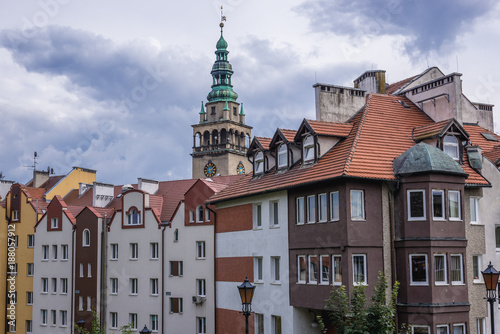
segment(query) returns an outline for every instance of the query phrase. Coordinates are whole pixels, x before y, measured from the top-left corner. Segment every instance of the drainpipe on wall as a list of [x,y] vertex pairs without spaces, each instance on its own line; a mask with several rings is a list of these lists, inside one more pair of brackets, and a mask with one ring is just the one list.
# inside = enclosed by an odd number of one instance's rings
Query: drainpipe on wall
[[[75,248],[76,228],[76,224],[74,224],[72,230],[72,257],[71,268],[72,266],[71,275],[71,307],[70,322],[73,327],[74,321],[74,316],[76,312],[75,305],[74,306],[75,300],[74,296],[75,286],[75,280],[74,276],[75,270],[75,256],[76,252]],[[38,205],[38,201],[37,199],[37,203]]]
[[213,284],[214,286],[214,299],[213,303],[214,307],[214,328],[215,332],[217,331],[217,327],[216,306],[216,301],[217,297],[216,292],[216,272],[217,274],[216,259],[215,255],[216,253],[216,233],[215,229],[216,223],[216,212],[208,207],[208,206],[205,202],[205,208],[214,214],[214,229],[213,233],[214,241],[214,248],[213,246],[214,252],[213,256],[214,264],[214,276],[213,274],[214,280]]
[[100,317],[100,323],[101,329],[105,330],[106,326],[107,302],[107,259],[108,229],[107,216],[105,213],[104,218],[102,223],[101,240],[101,278],[100,280],[101,292]]
[[[396,266],[395,241],[395,230],[394,223],[395,225],[394,210],[394,192],[390,189],[388,193],[389,207],[390,231],[391,256],[392,280],[392,287],[395,283],[397,281],[396,276]],[[396,310],[395,315],[395,320],[396,328],[398,328],[398,313]],[[397,186],[399,186],[399,182],[398,184]]]
[[161,323],[161,333],[164,334],[165,332],[164,323],[165,325],[165,305],[164,307],[165,301],[165,273],[164,275],[165,269],[164,271],[165,263],[165,230],[167,226],[169,226],[168,222],[164,223],[162,221],[161,226],[163,226],[162,233],[162,254],[161,275],[161,308],[161,316],[162,314]]

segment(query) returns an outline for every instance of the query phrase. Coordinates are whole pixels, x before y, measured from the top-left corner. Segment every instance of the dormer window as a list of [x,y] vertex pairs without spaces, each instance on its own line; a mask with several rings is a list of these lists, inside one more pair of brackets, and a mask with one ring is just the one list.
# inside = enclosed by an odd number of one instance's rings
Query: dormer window
[[141,223],[139,211],[135,208],[131,208],[128,214],[127,215],[127,221],[128,225],[140,225]]
[[264,168],[264,159],[263,152],[261,151],[257,152],[254,159],[254,166],[255,174],[259,174],[263,172]]
[[287,166],[287,148],[286,144],[281,144],[278,149],[278,168],[288,167]]
[[303,146],[303,156],[304,162],[310,162],[315,159],[314,158],[315,153],[314,150],[314,140],[313,136],[309,135],[304,139]]
[[449,155],[455,160],[459,160],[459,144],[458,140],[455,136],[449,135],[448,135],[444,137],[443,146],[443,151]]

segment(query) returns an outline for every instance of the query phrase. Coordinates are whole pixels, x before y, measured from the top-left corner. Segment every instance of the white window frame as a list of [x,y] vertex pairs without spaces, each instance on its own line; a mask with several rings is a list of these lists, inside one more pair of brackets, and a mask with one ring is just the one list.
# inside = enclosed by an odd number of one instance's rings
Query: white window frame
[[42,284],[41,285],[41,290],[42,288],[41,293],[43,294],[47,294],[48,292],[48,278],[44,277],[42,277],[41,280]]
[[462,333],[465,334],[466,334],[466,324],[464,323],[456,323],[452,325],[453,333],[456,327],[461,327],[462,329]]
[[486,319],[484,318],[477,318],[476,324],[477,332],[479,334],[486,334]]
[[207,208],[205,208],[205,222],[210,222],[210,210]]
[[262,212],[262,203],[254,203],[253,206],[253,221],[254,229],[261,229],[263,228],[263,224],[262,217],[263,219]]
[[92,307],[91,296],[87,296],[87,311],[91,311],[92,309]]
[[[319,279],[319,284],[322,285],[328,285],[330,281],[330,267],[331,269],[330,256],[328,255],[320,255],[319,258],[319,267],[318,271]],[[323,269],[324,265],[323,266],[325,258],[327,261],[328,259],[328,270],[326,273],[326,280],[324,276],[325,272]]]
[[92,263],[88,263],[87,270],[87,276],[88,278],[92,277]]
[[280,207],[279,202],[278,200],[273,200],[269,202],[269,208],[270,212],[269,219],[270,228],[276,228],[280,226],[279,216],[280,217],[279,211]]
[[312,135],[308,135],[304,138],[303,143],[303,161],[304,163],[308,163],[314,161],[315,157],[315,151],[314,138]]
[[[417,253],[413,254],[409,254],[409,269],[410,273],[409,278],[410,276],[410,286],[425,286],[429,285],[429,276],[428,255],[424,253]],[[426,276],[425,281],[414,281],[413,278],[413,271],[412,258],[415,257],[422,257],[422,255],[425,259],[425,274]]]
[[52,294],[56,294],[57,292],[57,278],[53,278],[51,279],[52,287]]
[[57,311],[55,310],[51,310],[51,326],[56,326],[57,324]]
[[310,195],[306,198],[307,218],[307,224],[314,224],[316,221],[316,196],[314,195]]
[[152,314],[154,315],[150,315],[150,323],[152,332],[158,332],[159,324],[159,319],[157,314]]
[[[319,269],[318,268],[318,256],[316,255],[309,255],[308,258],[308,284],[317,284],[318,282]],[[316,270],[314,270],[313,266],[314,264],[313,259],[315,259]],[[316,278],[313,277],[314,271],[316,274]]]
[[30,248],[34,248],[35,244],[35,235],[33,234],[29,234],[28,237],[28,246],[26,247]]
[[[331,265],[332,269],[332,285],[337,286],[343,285],[342,284],[342,256],[340,255],[332,255],[332,261]],[[334,260],[336,259],[340,259],[339,264],[340,262],[339,270],[338,270],[341,277],[340,281],[337,281],[336,279],[337,265],[336,267],[337,261]]]
[[[407,215],[408,221],[417,221],[426,220],[426,197],[425,190],[423,189],[408,189],[407,192]],[[411,202],[410,198],[412,193],[421,193],[423,204],[423,216],[421,216],[415,217],[411,216]]]
[[130,243],[130,259],[128,260],[138,260],[138,243]]
[[[352,276],[354,286],[367,285],[368,285],[367,274],[367,255],[365,254],[352,254],[352,270],[353,278]],[[355,268],[356,270],[355,261],[355,257],[362,257],[363,259],[363,281],[356,281],[355,276],[356,278]]]
[[60,313],[61,323],[61,327],[67,327],[67,311],[65,310],[61,310]]
[[207,333],[206,328],[206,317],[196,317],[197,323],[197,334],[205,334]]
[[118,313],[116,312],[110,312],[110,328],[113,329],[117,329],[118,327]]
[[322,193],[318,195],[318,222],[323,223],[321,222],[326,222],[328,219],[328,198],[326,193]]
[[[445,200],[445,194],[444,190],[440,189],[432,189],[432,216],[434,221],[443,221],[446,219]],[[440,194],[441,196],[441,209],[442,215],[441,217],[437,216],[434,215],[434,195]]]
[[[449,220],[452,221],[460,221],[462,220],[461,215],[461,192],[457,190],[448,190],[448,208]],[[457,197],[458,213],[458,217],[452,217],[451,214],[451,200],[452,202],[451,196],[456,193]]]
[[127,215],[127,221],[126,225],[131,226],[138,226],[142,225],[141,217],[141,213],[140,212],[136,207],[131,207],[133,208],[129,208],[129,211]]
[[283,168],[287,167],[288,163],[288,154],[287,145],[283,143],[279,146],[277,151],[278,161],[278,168]]
[[57,229],[59,226],[58,222],[59,222],[57,217],[53,217],[55,218],[51,218],[51,229]]
[[263,257],[254,257],[254,274],[255,272],[254,279],[254,283],[262,283],[263,281]]
[[500,225],[495,225],[495,239],[496,251],[499,252],[500,252]]
[[257,176],[257,174],[262,174],[264,171],[264,155],[262,151],[258,151],[254,156],[254,172]]
[[[307,265],[306,256],[304,255],[298,255],[297,258],[297,283],[300,284],[305,284],[307,280]],[[304,266],[303,268],[304,270],[304,277],[302,280],[301,277],[301,273],[302,275],[301,268],[301,260]]]
[[[472,196],[474,197],[470,197],[470,223],[473,224],[481,224],[480,215],[480,197],[478,197]],[[475,214],[474,220],[473,217],[473,210]]]
[[271,259],[271,283],[274,284],[279,284],[281,283],[280,258],[279,256],[272,256]]
[[89,229],[84,229],[84,230],[82,234],[82,247],[90,247],[90,233]]
[[[446,254],[434,254],[434,271],[433,269],[434,275],[434,279],[435,285],[448,285],[448,275],[447,270],[448,266],[447,262],[447,258]],[[437,263],[436,258],[440,258],[444,259],[443,265],[444,265],[443,271],[444,275],[444,280],[440,281],[437,280],[436,276],[436,272],[437,270],[436,265]]]
[[26,320],[26,333],[33,333],[33,325],[32,320]]
[[158,278],[150,278],[150,295],[154,296],[158,296],[159,295],[159,291],[158,286],[159,288],[158,281],[159,283]]
[[79,311],[83,311],[83,296],[79,296]]
[[42,261],[48,261],[49,259],[49,245],[42,245]]
[[196,251],[197,257],[196,257],[198,260],[203,259],[201,260],[206,259],[206,245],[205,241],[196,241]]
[[151,243],[150,244],[150,256],[151,256],[150,260],[158,260],[159,258],[159,246],[158,242],[153,242]]
[[61,245],[61,261],[68,261],[68,245]]
[[130,295],[137,295],[138,293],[138,279],[136,278],[130,278],[129,281],[130,291]]
[[203,223],[204,221],[204,210],[202,205],[198,205],[196,209],[196,222],[199,223]]
[[339,191],[332,191],[334,192],[330,192],[330,221],[339,221],[339,210],[340,206],[339,199]]
[[19,210],[12,210],[12,221],[19,221]]
[[111,256],[110,260],[114,261],[118,260],[119,254],[119,244],[115,243],[112,243],[111,246]]
[[[275,315],[271,315],[271,326],[272,324],[271,333],[274,334],[281,334],[283,333],[282,320],[281,316]],[[281,330],[279,331],[278,332],[278,327]]]
[[205,297],[206,295],[206,280],[204,279],[196,279],[196,286],[197,296],[200,297]]
[[439,329],[444,329],[446,330],[444,334],[449,334],[449,327],[446,323],[446,325],[437,325],[436,328],[436,333],[439,334],[440,334]]
[[119,289],[118,278],[110,278],[111,288],[111,294],[114,295],[118,294]]
[[61,294],[67,294],[68,292],[68,282],[67,278],[60,278]]
[[255,321],[255,334],[264,334],[264,315],[260,313],[254,313]]
[[[365,190],[359,190],[353,189],[351,190],[350,191],[350,204],[351,220],[366,220],[365,200],[364,191]],[[354,204],[353,197],[356,194],[361,194],[361,199],[360,203],[361,207],[360,209],[361,213],[361,216],[357,215],[356,212],[357,210]]]
[[189,221],[190,223],[194,223],[195,221],[195,212],[194,210],[190,210],[189,213]]
[[458,140],[455,136],[451,135],[446,135],[443,139],[443,151],[455,160],[459,160],[459,154],[460,149]]
[[[451,284],[454,285],[464,285],[465,283],[464,272],[463,255],[461,254],[450,254],[450,274]],[[459,281],[453,281],[453,272],[452,274],[453,268],[452,269],[453,264],[452,258],[454,258],[455,257],[459,257],[460,261],[460,269],[459,267],[460,272],[460,276],[461,276]]]
[[34,263],[27,263],[27,276],[29,277],[33,277],[34,275]]
[[296,224],[299,225],[303,225],[305,221],[305,214],[304,216],[305,210],[304,212],[305,205],[305,201],[304,197],[297,197],[296,200]]
[[427,333],[430,333],[430,326],[422,325],[411,325],[411,333],[414,334],[415,334],[415,328],[427,328]]
[[80,263],[79,270],[79,276],[80,278],[84,277],[84,264],[82,263]]
[[52,245],[52,258],[53,256],[52,260],[55,261],[57,261],[57,257],[58,253],[57,255],[58,246],[56,245]]
[[[483,256],[481,255],[473,255],[473,259],[472,263],[473,263],[472,267],[473,271],[472,275],[474,284],[475,283],[481,283],[483,282],[483,278],[481,272],[482,267],[483,269]],[[475,275],[474,271],[474,267],[475,257],[477,260],[477,266],[476,264],[477,270],[477,275]]]
[[47,310],[45,309],[41,309],[41,325],[43,326],[47,326]]
[[33,301],[34,295],[32,291],[27,291],[26,294],[27,301],[27,305],[33,305]]
[[129,313],[129,324],[131,324],[132,330],[137,330],[137,314],[135,313]]

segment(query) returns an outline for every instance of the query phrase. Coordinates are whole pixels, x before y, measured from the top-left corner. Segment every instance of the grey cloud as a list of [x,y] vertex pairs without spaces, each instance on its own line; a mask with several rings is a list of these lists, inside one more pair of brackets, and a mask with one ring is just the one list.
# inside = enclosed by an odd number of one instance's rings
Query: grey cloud
[[410,37],[405,46],[407,53],[412,56],[417,56],[438,50],[445,45],[453,45],[458,35],[469,30],[468,26],[489,12],[497,4],[492,0],[460,0],[451,2],[442,0],[431,1],[409,0],[375,0],[371,1],[359,0],[307,0],[295,9],[296,12],[307,17],[313,30],[320,32],[328,31],[336,34],[349,36],[355,39],[386,35],[401,35]]

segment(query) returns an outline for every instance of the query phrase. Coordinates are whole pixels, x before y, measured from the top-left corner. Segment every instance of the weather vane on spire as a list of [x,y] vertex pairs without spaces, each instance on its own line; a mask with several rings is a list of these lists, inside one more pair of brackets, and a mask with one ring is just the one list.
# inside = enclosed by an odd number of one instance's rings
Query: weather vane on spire
[[220,22],[221,31],[221,33],[224,26],[223,20],[224,21],[226,21],[226,16],[223,15],[223,7],[221,4],[221,24]]

